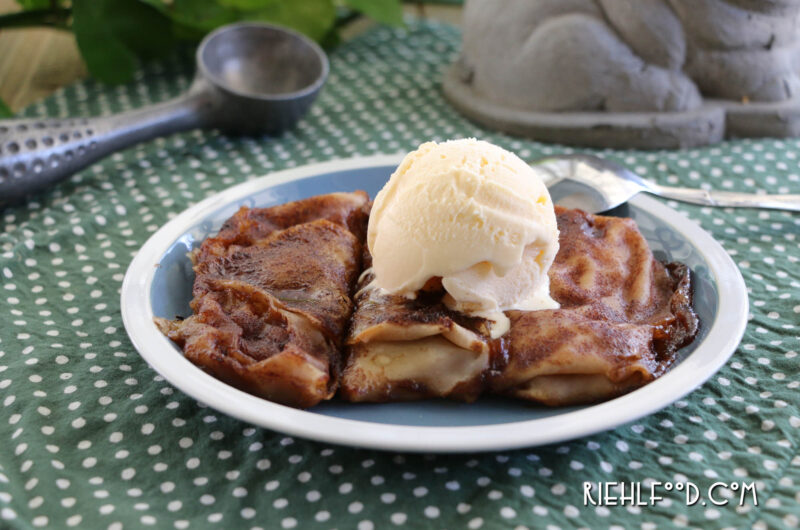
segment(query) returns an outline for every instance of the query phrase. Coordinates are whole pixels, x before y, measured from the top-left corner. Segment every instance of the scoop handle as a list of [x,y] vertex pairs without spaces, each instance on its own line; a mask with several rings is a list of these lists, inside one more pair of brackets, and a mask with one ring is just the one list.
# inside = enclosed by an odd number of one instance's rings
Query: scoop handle
[[201,126],[207,121],[213,101],[205,89],[197,84],[189,93],[167,102],[120,114],[93,118],[44,119],[16,119],[0,121],[0,207],[17,201],[29,194],[42,189],[75,173],[111,153],[152,138]]

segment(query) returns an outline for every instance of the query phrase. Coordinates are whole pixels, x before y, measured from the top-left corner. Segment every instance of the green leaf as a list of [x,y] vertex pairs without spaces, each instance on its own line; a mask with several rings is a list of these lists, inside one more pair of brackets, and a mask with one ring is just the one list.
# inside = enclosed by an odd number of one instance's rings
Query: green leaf
[[140,0],[141,2],[151,6],[156,9],[163,14],[168,15],[169,11],[169,7],[173,2],[169,0]]
[[298,0],[292,1],[280,0],[264,1],[265,5],[256,11],[246,12],[246,19],[264,21],[286,26],[302,33],[317,41],[321,41],[328,33],[334,24],[336,16],[335,7],[332,0]]
[[170,2],[165,0],[142,0],[149,4],[154,5],[171,17],[175,25],[175,35],[182,38],[198,38],[222,25],[243,20],[268,22],[286,26],[297,30],[318,41],[324,38],[333,26],[335,19],[334,0],[174,0]]
[[108,17],[111,5],[117,1],[128,1],[126,0],[73,0],[73,30],[75,34],[78,46],[92,76],[102,81],[112,83],[120,83],[130,80],[133,76],[137,65],[135,55],[114,32]]
[[45,9],[50,7],[50,0],[17,0],[17,2],[24,10],[41,9]]
[[400,0],[344,0],[345,4],[353,9],[357,10],[380,23],[398,26],[403,24],[403,15],[402,6]]
[[[342,0],[82,0],[73,0],[73,28],[82,54],[92,75],[101,81],[117,83],[131,79],[137,66],[136,57],[148,58],[160,56],[173,48],[175,38],[195,40],[222,25],[242,20],[262,21],[286,26],[301,32],[318,41],[329,39],[334,28],[336,14],[335,3]],[[370,11],[384,18],[388,17],[385,6],[381,8],[371,7]],[[382,5],[387,4],[387,0],[375,0]],[[35,2],[40,0],[23,0],[29,2]]]
[[151,4],[138,0],[73,0],[73,28],[79,48],[91,74],[102,82],[119,83],[128,81],[132,78],[137,66],[137,56],[146,59],[162,56],[171,51],[173,46],[172,29],[171,21],[158,9]]
[[318,41],[318,42],[322,48],[328,50],[334,48],[341,44],[342,40],[341,36],[339,32],[339,28],[334,25],[326,34],[323,38]]
[[106,3],[106,18],[111,30],[126,47],[136,55],[142,58],[147,59],[162,57],[171,51],[174,43],[172,32],[172,23],[165,15],[154,7],[138,0],[114,0]]
[[[224,6],[246,11],[253,11],[262,9],[276,2],[273,0],[219,0],[219,3]],[[295,3],[300,3],[305,0],[295,0]]]
[[221,5],[217,0],[174,0],[169,9],[170,14],[175,22],[175,23],[184,28],[191,28],[205,33],[213,30],[222,25],[234,22],[240,18],[238,13],[234,9]]
[[1,98],[0,100],[0,118],[8,118],[13,117],[13,113],[11,110],[5,103]]

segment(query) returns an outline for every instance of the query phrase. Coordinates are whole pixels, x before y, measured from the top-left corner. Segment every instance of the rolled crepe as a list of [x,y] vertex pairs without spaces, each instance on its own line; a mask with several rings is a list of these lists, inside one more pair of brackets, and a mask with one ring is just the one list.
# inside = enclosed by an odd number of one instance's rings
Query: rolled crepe
[[605,400],[641,386],[662,374],[672,364],[676,350],[693,339],[699,322],[691,307],[691,287],[689,270],[681,264],[663,265],[653,255],[633,220],[599,216],[556,207],[561,247],[550,270],[551,296],[562,305],[560,309],[528,312],[510,310],[511,330],[500,339],[490,340],[490,322],[451,311],[440,302],[444,293],[436,288],[418,293],[415,299],[387,295],[375,287],[369,270],[362,277],[347,343],[348,350],[341,390],[342,398],[353,401],[388,401],[441,397],[472,400],[484,391],[552,405],[564,405]]
[[497,360],[489,385],[492,392],[553,405],[564,405],[606,400],[644,385],[664,373],[674,360],[676,351],[694,338],[699,323],[691,305],[691,279],[689,269],[681,264],[663,264],[656,260],[633,220],[593,215],[556,207],[560,237],[560,250],[550,271],[551,294],[561,305],[561,309],[530,312],[510,311],[511,327],[509,334],[507,355]]
[[337,388],[342,362],[341,347],[353,305],[350,296],[360,271],[361,245],[365,232],[369,201],[364,192],[323,195],[270,208],[256,209],[243,208],[225,223],[217,236],[207,239],[193,255],[195,278],[191,305],[194,314],[185,320],[156,319],[160,330],[182,347],[186,357],[204,370],[233,386],[273,401],[297,407],[308,407],[333,396]]
[[[380,402],[442,397],[472,401],[482,392],[484,375],[490,364],[490,344],[488,338],[491,322],[481,318],[468,316],[448,309],[441,301],[444,294],[440,284],[420,292],[413,300],[402,296],[386,294],[375,285],[373,272],[368,268],[359,280],[359,289],[354,297],[357,307],[353,317],[347,341],[348,349],[346,365],[342,378],[341,395],[345,400]],[[366,248],[364,263],[369,265],[371,260]]]

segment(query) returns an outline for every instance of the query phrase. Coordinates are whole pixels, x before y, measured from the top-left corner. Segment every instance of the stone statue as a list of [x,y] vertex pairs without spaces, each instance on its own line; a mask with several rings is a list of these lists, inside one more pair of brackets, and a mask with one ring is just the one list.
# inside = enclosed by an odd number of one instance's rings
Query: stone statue
[[800,136],[800,0],[467,0],[464,12],[462,54],[445,79],[445,93],[457,108],[477,121],[502,130],[548,141],[585,145],[619,147],[677,147],[713,143],[727,136]]

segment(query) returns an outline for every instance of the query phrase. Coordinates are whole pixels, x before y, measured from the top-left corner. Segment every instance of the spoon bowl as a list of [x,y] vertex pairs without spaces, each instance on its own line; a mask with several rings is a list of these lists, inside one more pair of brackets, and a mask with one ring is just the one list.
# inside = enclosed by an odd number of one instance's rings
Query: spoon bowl
[[223,27],[208,35],[202,42],[196,51],[197,73],[194,90],[198,92],[208,92],[214,100],[214,107],[208,117],[210,125],[218,127],[228,134],[278,134],[292,127],[306,112],[326,80],[329,70],[328,58],[318,45],[304,36],[288,29],[265,24],[243,23]]

